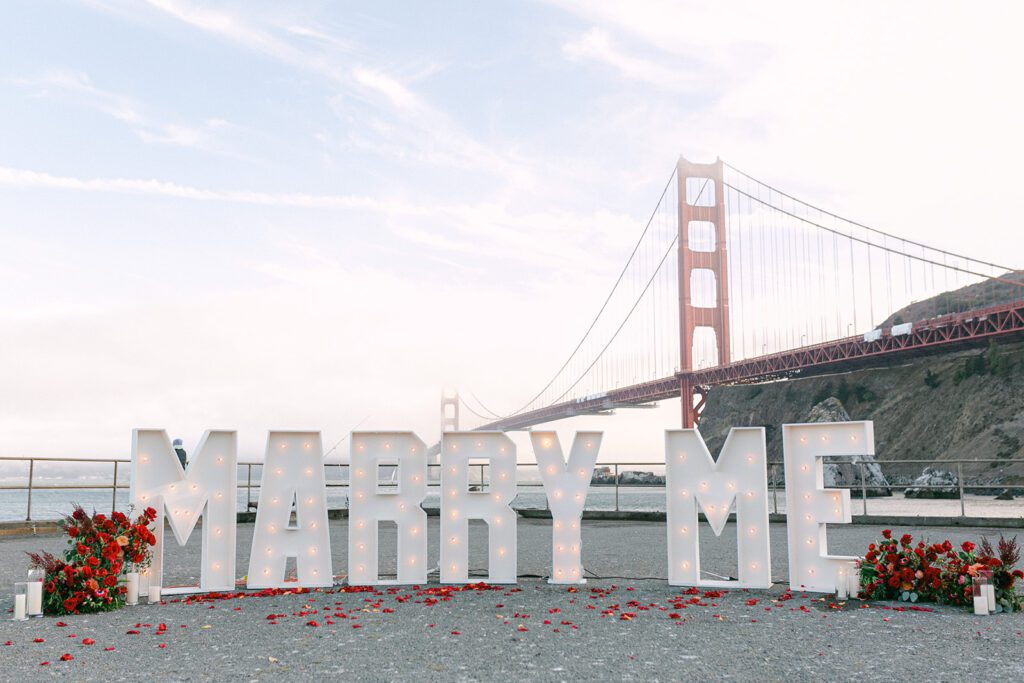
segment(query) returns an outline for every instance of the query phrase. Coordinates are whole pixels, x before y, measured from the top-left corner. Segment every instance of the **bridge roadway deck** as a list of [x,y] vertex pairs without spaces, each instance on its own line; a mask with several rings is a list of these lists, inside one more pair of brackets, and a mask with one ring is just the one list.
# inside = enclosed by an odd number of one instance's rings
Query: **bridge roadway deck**
[[862,335],[734,362],[726,365],[680,373],[672,376],[606,391],[596,396],[556,404],[494,421],[477,427],[478,431],[511,431],[570,417],[602,413],[623,405],[637,405],[679,397],[683,380],[695,387],[764,382],[782,378],[864,368],[882,364],[896,359],[949,351],[988,343],[989,339],[1006,339],[1024,336],[1024,300],[964,313],[952,314],[914,323],[910,333],[896,336],[883,329],[877,339],[869,341]]

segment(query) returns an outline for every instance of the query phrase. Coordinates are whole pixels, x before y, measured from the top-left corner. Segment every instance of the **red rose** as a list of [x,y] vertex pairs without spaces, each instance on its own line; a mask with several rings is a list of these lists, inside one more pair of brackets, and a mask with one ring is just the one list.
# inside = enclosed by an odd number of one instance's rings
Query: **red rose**
[[969,541],[965,541],[961,546],[964,551],[968,553],[972,552],[976,545]]
[[72,517],[76,520],[82,521],[82,520],[86,519],[86,515],[83,509],[78,508],[73,511]]
[[66,611],[70,612],[74,611],[77,603],[73,598],[68,598],[63,601],[63,606]]
[[68,527],[67,532],[70,537],[76,537],[79,533],[79,529],[74,526],[70,526],[72,527]]
[[882,531],[882,534],[884,538],[889,539],[891,538],[892,533],[890,529],[886,529]]
[[89,551],[89,547],[81,543],[78,543],[76,546],[77,553],[81,555],[86,555]]
[[912,536],[909,534],[904,534],[901,538],[900,540],[901,544],[905,546],[910,544],[912,540]]
[[100,559],[94,556],[91,556],[86,559],[87,563],[93,567],[97,567],[100,563]]
[[112,575],[107,575],[103,580],[103,584],[108,587],[114,587],[117,583],[117,577]]

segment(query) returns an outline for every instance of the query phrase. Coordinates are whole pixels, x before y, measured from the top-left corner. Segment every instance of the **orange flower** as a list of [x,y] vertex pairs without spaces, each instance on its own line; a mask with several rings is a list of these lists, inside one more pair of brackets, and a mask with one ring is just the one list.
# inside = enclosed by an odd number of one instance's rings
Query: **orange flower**
[[127,545],[128,543],[128,539],[126,536],[122,535],[117,537],[116,541],[119,546],[123,547]]

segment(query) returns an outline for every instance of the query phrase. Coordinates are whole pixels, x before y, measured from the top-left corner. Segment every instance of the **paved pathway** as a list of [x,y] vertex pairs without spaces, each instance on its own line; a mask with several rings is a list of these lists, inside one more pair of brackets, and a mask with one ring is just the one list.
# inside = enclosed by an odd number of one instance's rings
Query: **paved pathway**
[[[960,680],[968,676],[1012,680],[1024,679],[1024,615],[977,618],[963,610],[898,611],[899,604],[832,603],[819,596],[788,592],[782,583],[769,591],[731,591],[721,596],[688,593],[656,579],[595,579],[575,592],[534,579],[523,579],[518,586],[464,591],[432,584],[359,593],[344,589],[203,601],[179,601],[88,616],[37,619],[24,624],[0,620],[0,663],[6,680],[58,677],[88,680],[257,680],[270,677],[297,680],[332,674],[359,680],[683,680],[734,678],[753,680],[891,679]],[[584,557],[587,568],[602,576],[664,577],[665,532],[663,523],[585,523]],[[519,520],[520,573],[543,574],[551,544],[548,522]],[[62,537],[0,539],[0,576],[7,587],[23,572],[23,549],[60,549]],[[704,532],[703,567],[725,575],[735,568],[734,528],[728,527],[721,540]],[[184,549],[172,544],[167,556],[168,583],[189,581],[198,568],[198,534]],[[830,551],[854,554],[881,531],[870,527],[832,526]],[[785,527],[772,525],[775,580],[785,580]],[[929,539],[974,540],[987,530],[923,529]],[[331,523],[336,573],[344,569],[345,522]],[[239,528],[239,567],[246,567],[251,524]],[[431,523],[431,553],[436,554],[437,525]],[[5,589],[0,608],[10,609],[10,591]]]

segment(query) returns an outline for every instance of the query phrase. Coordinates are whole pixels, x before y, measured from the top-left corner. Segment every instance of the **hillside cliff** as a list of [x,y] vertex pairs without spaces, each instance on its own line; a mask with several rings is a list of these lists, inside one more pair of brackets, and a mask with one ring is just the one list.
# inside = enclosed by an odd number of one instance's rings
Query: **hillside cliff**
[[[913,460],[932,461],[940,458],[991,459],[997,462],[964,464],[964,479],[977,484],[1024,483],[1024,342],[1017,342],[908,360],[891,366],[756,385],[712,387],[699,426],[713,454],[718,452],[731,426],[766,426],[770,460],[781,460],[781,424],[807,421],[812,407],[831,396],[838,399],[853,420],[874,420],[877,457],[881,460]],[[926,462],[882,465],[891,484],[907,483],[922,471]]]

